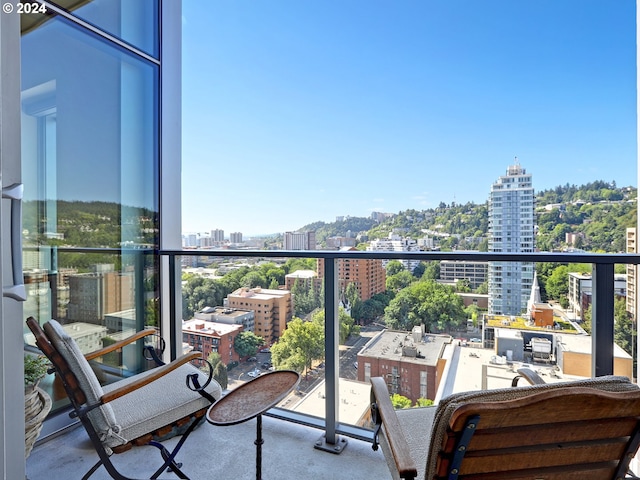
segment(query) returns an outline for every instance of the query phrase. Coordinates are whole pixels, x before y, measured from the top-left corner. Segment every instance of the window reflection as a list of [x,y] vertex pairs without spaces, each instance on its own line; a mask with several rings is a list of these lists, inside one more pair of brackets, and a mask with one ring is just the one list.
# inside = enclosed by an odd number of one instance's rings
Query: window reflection
[[[52,317],[59,320],[86,353],[157,323],[158,298],[157,259],[148,252],[158,248],[158,66],[143,59],[61,17],[25,15],[22,43],[22,162],[24,189],[23,214],[23,266],[28,298],[24,306],[25,317],[33,316],[43,323]],[[97,361],[102,381],[108,382],[144,368],[137,351]],[[33,339],[25,328],[25,342],[33,345]],[[74,249],[97,249],[96,254]],[[79,2],[87,6],[92,2]]]

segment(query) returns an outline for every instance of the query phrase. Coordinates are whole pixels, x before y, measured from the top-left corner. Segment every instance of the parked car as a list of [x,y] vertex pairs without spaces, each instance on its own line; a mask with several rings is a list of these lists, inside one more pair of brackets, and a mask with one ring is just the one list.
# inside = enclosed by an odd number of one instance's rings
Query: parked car
[[483,341],[479,338],[472,338],[471,337],[470,342],[475,343],[480,343]]
[[254,378],[260,375],[261,373],[261,371],[257,368],[247,373],[248,376]]
[[272,365],[272,363],[270,362],[263,362],[261,365],[261,367],[265,369],[269,369]]
[[358,363],[357,361],[353,363],[354,368],[357,369],[358,369]]
[[257,361],[257,358],[255,357],[250,357],[246,360],[249,362],[253,362]]

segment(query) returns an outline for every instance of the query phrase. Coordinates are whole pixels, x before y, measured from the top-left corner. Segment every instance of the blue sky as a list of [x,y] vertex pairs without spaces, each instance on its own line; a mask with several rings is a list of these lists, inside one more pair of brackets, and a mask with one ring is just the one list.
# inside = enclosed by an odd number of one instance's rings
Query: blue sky
[[618,186],[637,185],[636,112],[635,1],[628,0],[183,0],[183,232],[205,232],[215,228],[251,235],[295,230],[316,220],[333,221],[337,215],[368,216],[373,211],[392,212],[435,207],[441,202],[485,202],[491,185],[517,157],[521,165],[532,175],[536,191],[568,183],[578,185],[596,180],[616,181]]

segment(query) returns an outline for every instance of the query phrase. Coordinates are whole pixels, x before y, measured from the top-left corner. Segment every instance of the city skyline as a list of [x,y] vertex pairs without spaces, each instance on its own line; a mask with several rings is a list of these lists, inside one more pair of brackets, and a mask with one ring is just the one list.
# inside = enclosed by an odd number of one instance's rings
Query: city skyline
[[486,4],[435,1],[392,4],[377,1],[310,4],[275,0],[262,4],[210,2],[203,13],[203,1],[183,3],[183,232],[204,232],[215,228],[242,232],[246,236],[292,231],[314,221],[330,222],[340,215],[367,217],[374,211],[395,213],[412,208],[422,210],[444,203],[486,203],[490,185],[516,158],[536,179],[536,192],[568,183],[578,185],[598,180],[637,187],[636,140],[635,3],[628,1],[493,1]]

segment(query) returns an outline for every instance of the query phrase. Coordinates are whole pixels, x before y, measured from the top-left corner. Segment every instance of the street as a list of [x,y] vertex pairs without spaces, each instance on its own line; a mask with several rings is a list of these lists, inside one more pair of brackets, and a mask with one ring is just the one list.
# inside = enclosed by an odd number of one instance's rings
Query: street
[[[361,332],[359,336],[350,336],[344,345],[339,345],[339,377],[351,380],[357,380],[358,376],[358,372],[354,365],[357,360],[357,354],[366,343],[378,333],[386,327],[376,324],[361,327]],[[265,362],[270,362],[271,357],[270,353],[262,353],[260,352],[256,354],[256,361],[242,363],[230,371],[228,375],[229,381],[228,389],[231,390],[251,379],[252,378],[247,374],[256,368],[260,368],[263,373],[269,370],[259,367]],[[302,373],[298,391],[299,395],[305,395],[309,392],[324,380],[324,368],[313,367],[307,374]],[[315,361],[314,366],[320,365],[325,362]]]

